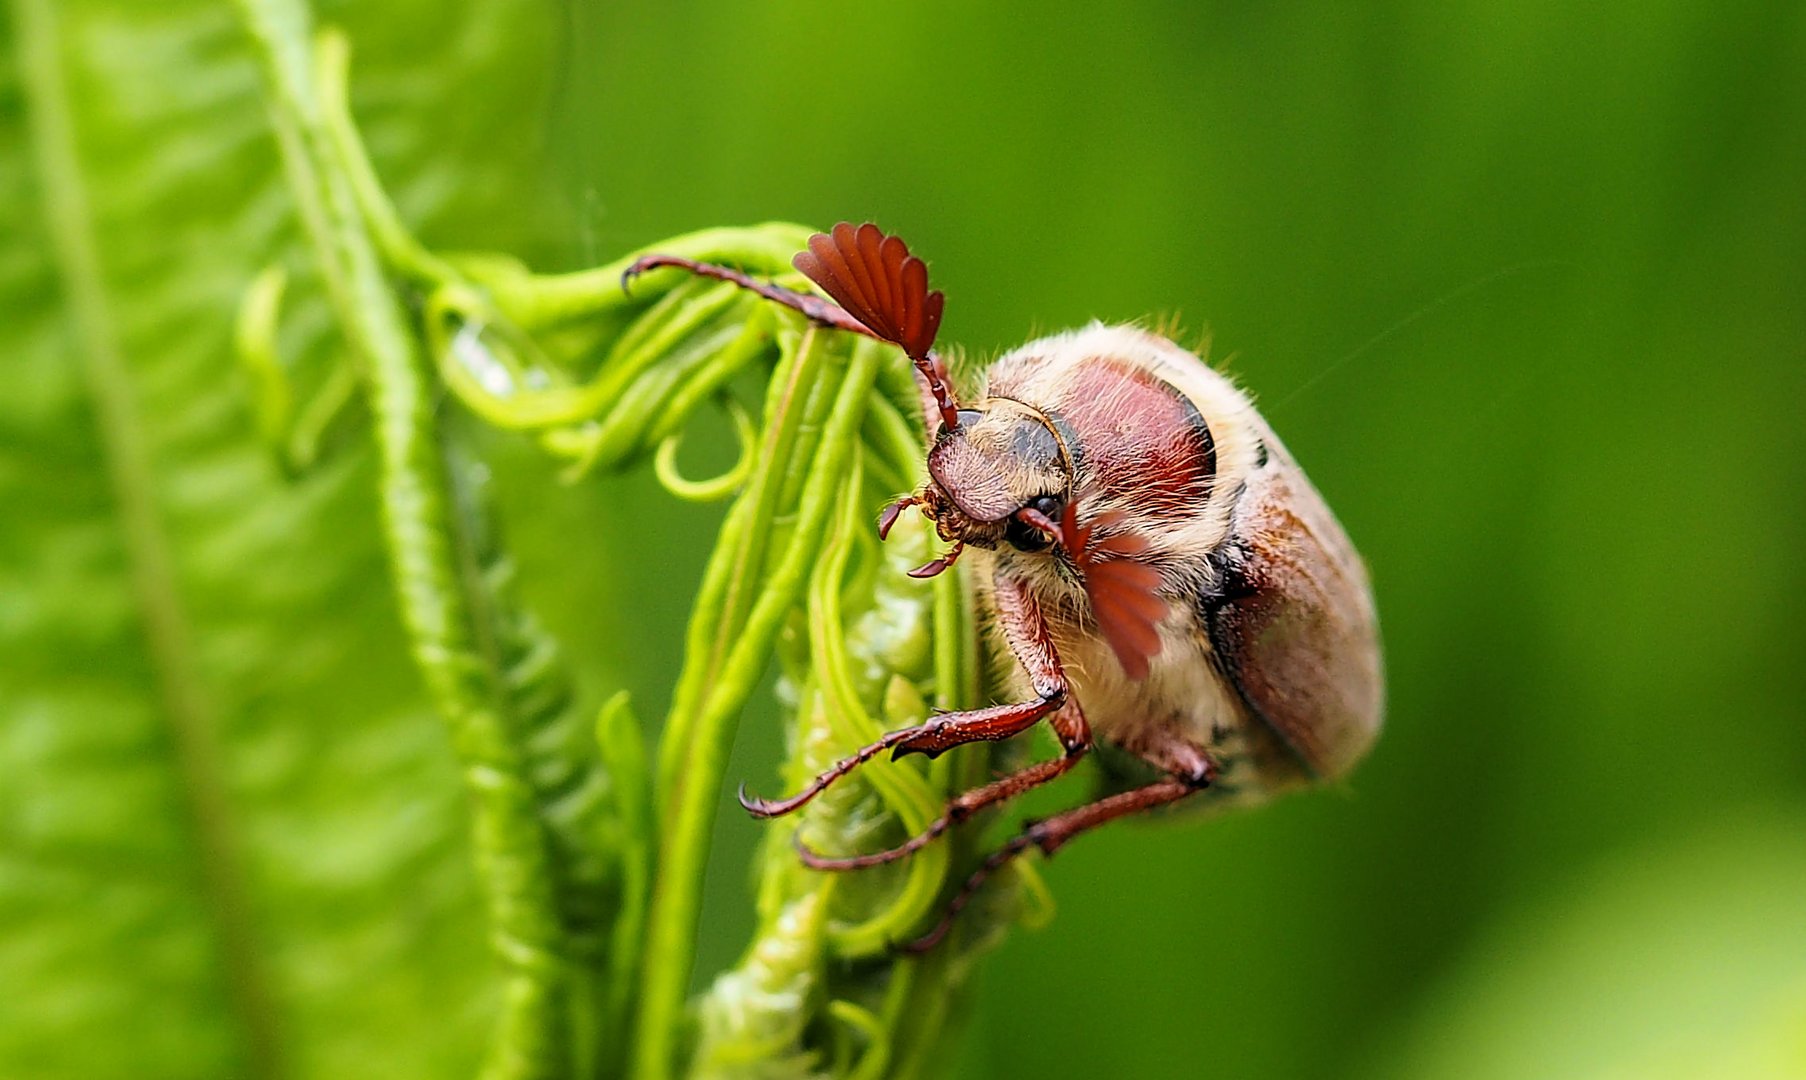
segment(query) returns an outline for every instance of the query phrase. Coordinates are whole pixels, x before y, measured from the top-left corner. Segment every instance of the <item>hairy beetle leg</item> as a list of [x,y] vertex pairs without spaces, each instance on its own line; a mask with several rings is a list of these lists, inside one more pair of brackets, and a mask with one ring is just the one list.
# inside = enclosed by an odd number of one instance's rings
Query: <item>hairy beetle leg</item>
[[892,732],[835,763],[792,797],[772,801],[748,795],[743,784],[738,797],[743,808],[756,817],[769,818],[791,813],[808,803],[838,779],[888,749],[896,759],[915,752],[933,758],[950,748],[972,742],[1003,740],[1024,731],[1059,707],[1065,696],[1038,699],[975,710],[942,714],[914,727]]
[[1089,748],[1088,744],[1070,751],[1061,757],[1035,764],[950,800],[943,814],[920,833],[891,849],[862,855],[843,857],[823,856],[804,845],[799,837],[796,844],[801,862],[817,870],[844,871],[880,865],[905,857],[926,846],[957,824],[986,808],[1004,802],[1063,775],[1079,762]]
[[1090,734],[1077,707],[1066,709],[1069,687],[1040,608],[1024,583],[1000,572],[995,579],[999,618],[1012,647],[1027,670],[1037,697],[1031,700],[939,715],[917,726],[890,733],[834,764],[792,797],[776,801],[749,796],[742,785],[738,801],[752,815],[766,819],[799,810],[832,783],[885,750],[891,750],[893,759],[917,752],[932,758],[956,746],[979,741],[999,741],[1020,733],[1051,714],[1060,713],[1055,726],[1069,754],[1077,744],[1089,745]]

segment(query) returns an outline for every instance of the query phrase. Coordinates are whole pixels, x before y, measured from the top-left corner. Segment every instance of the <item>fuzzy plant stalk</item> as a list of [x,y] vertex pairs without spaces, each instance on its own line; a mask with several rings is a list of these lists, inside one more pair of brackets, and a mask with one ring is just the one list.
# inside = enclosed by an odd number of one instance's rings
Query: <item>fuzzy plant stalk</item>
[[[873,510],[918,481],[924,435],[908,364],[892,348],[813,326],[728,285],[657,271],[624,290],[621,272],[639,253],[587,271],[539,275],[504,254],[449,256],[426,250],[402,222],[364,151],[347,99],[348,43],[335,33],[316,34],[300,0],[237,0],[260,63],[270,119],[341,342],[336,363],[300,387],[280,351],[285,275],[275,267],[248,287],[236,338],[260,428],[287,469],[309,468],[327,431],[362,401],[380,462],[378,492],[395,592],[417,665],[461,763],[501,992],[484,1077],[908,1077],[935,1073],[959,986],[973,961],[1039,892],[1028,867],[1006,874],[937,950],[906,958],[891,949],[928,925],[977,859],[969,830],[892,866],[842,876],[806,870],[793,854],[797,830],[814,849],[840,854],[890,845],[928,825],[949,796],[990,774],[993,747],[966,748],[938,760],[873,764],[795,817],[767,826],[756,891],[758,929],[737,966],[711,976],[694,970],[700,892],[739,715],[772,670],[791,726],[783,782],[795,786],[847,749],[939,709],[972,707],[983,692],[969,585],[952,572],[927,587],[904,573],[930,556],[931,534],[919,520],[901,524],[886,545],[872,535]],[[727,504],[681,643],[683,666],[657,746],[648,750],[628,700],[582,701],[571,658],[516,598],[514,563],[490,519],[481,456],[485,428],[514,433],[563,463],[570,483],[597,471],[651,468],[674,498]],[[788,263],[809,230],[769,225],[678,236],[653,248],[799,283]],[[737,462],[716,478],[684,477],[676,457],[686,427],[727,420],[739,439]]]

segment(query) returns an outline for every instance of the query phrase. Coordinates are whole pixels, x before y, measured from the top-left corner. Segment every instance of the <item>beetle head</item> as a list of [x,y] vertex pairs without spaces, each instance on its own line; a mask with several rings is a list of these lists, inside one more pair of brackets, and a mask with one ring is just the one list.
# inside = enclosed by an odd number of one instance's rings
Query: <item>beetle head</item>
[[1026,507],[1056,521],[1072,492],[1072,465],[1067,448],[1055,425],[1039,411],[1012,399],[990,398],[979,408],[960,409],[957,427],[942,428],[928,454],[927,464],[931,479],[921,497],[942,538],[991,549],[1005,541],[1022,550],[1045,550],[1053,538],[1016,517]]
[[794,266],[829,295],[865,334],[901,347],[919,373],[939,431],[927,457],[931,481],[920,494],[894,503],[880,520],[880,534],[886,534],[903,506],[919,505],[934,519],[939,536],[956,544],[954,550],[913,573],[930,577],[952,564],[966,543],[990,549],[1005,541],[1024,551],[1045,550],[1061,537],[1060,517],[1072,496],[1073,463],[1056,425],[1041,412],[1013,399],[990,398],[974,409],[959,406],[943,363],[931,350],[941,320],[944,294],[927,289],[926,267],[901,240],[868,223],[857,227],[843,221],[827,233],[815,234],[793,261]]

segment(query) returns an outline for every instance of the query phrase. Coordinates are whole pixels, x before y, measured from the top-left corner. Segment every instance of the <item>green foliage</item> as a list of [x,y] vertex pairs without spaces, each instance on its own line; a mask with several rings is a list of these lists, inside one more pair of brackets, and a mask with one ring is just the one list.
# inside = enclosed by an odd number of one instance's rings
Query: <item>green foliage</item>
[[[557,952],[613,990],[571,1007],[606,1048],[639,988],[629,957],[650,907],[659,767],[628,771],[669,723],[699,581],[775,567],[789,522],[721,568],[719,501],[751,488],[784,321],[712,289],[657,282],[617,304],[605,269],[537,276],[522,267],[587,267],[715,221],[877,219],[930,257],[968,371],[1039,330],[1178,312],[1181,338],[1211,336],[1333,504],[1375,571],[1394,704],[1379,748],[1346,789],[1289,799],[1257,814],[1117,829],[1064,850],[1049,872],[1063,903],[1052,933],[1014,936],[972,995],[940,995],[971,951],[898,966],[849,957],[914,889],[900,867],[815,890],[789,857],[790,828],[744,822],[717,781],[703,885],[659,917],[694,910],[694,972],[661,990],[673,1045],[709,1074],[935,1074],[957,1056],[961,1075],[1790,1075],[1798,1073],[1801,765],[1804,315],[1806,30],[1797,4],[1679,1],[1597,5],[1046,4],[1031,21],[1000,5],[643,4],[324,3],[318,13],[357,45],[354,109],[369,153],[332,142],[430,390],[425,420],[447,449],[439,500],[483,682],[519,744],[520,807],[554,866],[579,849],[586,910],[554,873],[531,910]],[[465,769],[424,686],[395,597],[363,365],[296,214],[245,27],[225,0],[8,0],[0,26],[0,909],[0,1074],[28,1076],[469,1076],[507,1006],[479,876]],[[859,528],[837,590],[812,561],[773,640],[782,710],[756,685],[721,775],[761,783],[833,752],[839,724],[892,726],[962,681],[926,674],[960,631],[884,638],[886,604],[915,621],[928,594],[887,585]],[[807,840],[862,849],[900,833],[908,797],[854,786]],[[794,229],[703,233],[693,247],[781,270]],[[871,492],[902,490],[884,432],[871,421],[853,454]],[[605,362],[643,404],[591,425]],[[809,640],[845,624],[845,671],[818,679]],[[612,353],[632,326],[672,328],[672,352]],[[559,836],[598,803],[613,805],[582,849]],[[305,72],[308,32],[293,16],[275,31]],[[1074,803],[1092,777],[1075,776],[1026,812]],[[833,350],[821,382],[845,381],[852,354]],[[881,363],[873,402],[904,400]]]
[[1806,922],[1797,917],[1806,886],[1806,831],[1798,812],[1749,807],[1672,842],[1640,846],[1589,871],[1568,895],[1524,908],[1477,940],[1442,979],[1443,985],[1413,1022],[1391,1066],[1372,1075],[1430,1079],[1457,1073],[1483,1080],[1536,1076],[1621,1080],[1719,1076],[1748,1080],[1786,1080],[1806,1074],[1806,983],[1798,960],[1806,951]]
[[[370,498],[371,460],[352,452],[291,484],[267,463],[229,361],[230,312],[261,262],[287,249],[287,205],[240,29],[226,10],[204,2],[133,6],[27,2],[10,7],[0,54],[4,187],[0,482],[4,485],[0,697],[5,703],[0,965],[13,1002],[0,1014],[0,1061],[12,1076],[463,1073],[494,1005],[481,960],[482,921],[472,904],[462,812],[449,753],[417,686],[380,577],[382,542]],[[446,57],[443,77],[504,77],[489,59]]]
[[[502,256],[439,257],[412,239],[367,160],[345,96],[349,49],[337,34],[312,45],[307,12],[281,0],[246,0],[240,7],[331,324],[290,323],[282,264],[240,276],[246,287],[231,338],[241,361],[232,449],[271,499],[336,475],[342,485],[375,482],[381,516],[365,520],[364,576],[379,536],[408,647],[461,771],[500,995],[486,1002],[468,952],[462,955],[466,1015],[497,1009],[482,1072],[491,1077],[668,1076],[690,1057],[689,990],[701,884],[735,724],[779,647],[799,722],[792,776],[877,733],[876,708],[956,707],[976,696],[975,640],[957,578],[905,592],[903,569],[928,557],[929,531],[913,522],[883,552],[866,533],[864,510],[911,481],[922,446],[914,388],[889,350],[804,326],[734,288],[655,273],[627,294],[619,265],[543,278]],[[269,968],[243,849],[250,848],[221,757],[238,734],[209,702],[195,655],[198,633],[171,551],[189,540],[159,507],[142,406],[134,402],[90,210],[54,12],[30,3],[21,10],[39,174],[56,194],[43,200],[86,369],[98,443],[117,503],[82,510],[117,517],[126,572],[136,579],[151,684],[163,697],[144,722],[166,744],[157,797],[185,805],[145,816],[184,825],[196,882],[175,881],[168,901],[190,902],[188,978],[212,977],[217,1005],[195,997],[193,1046],[162,1029],[172,1064],[264,1075],[316,1067],[294,1058],[331,1047],[290,1045],[290,1002],[310,991]],[[613,696],[594,723],[566,651],[518,598],[519,569],[495,521],[483,428],[526,433],[577,477],[647,463],[684,499],[732,499],[690,623],[684,667],[654,761],[624,695]],[[1008,916],[1007,891],[934,961],[892,961],[887,946],[914,933],[970,862],[969,844],[938,844],[932,856],[846,886],[800,869],[786,844],[773,842],[761,892],[772,904],[743,968],[720,978],[706,1000],[697,1070],[715,1076],[727,1061],[786,1061],[812,1075],[909,1075],[893,1039],[932,1037],[961,964]],[[983,774],[983,754],[963,760],[875,767],[806,817],[830,847],[925,826],[955,784]],[[660,249],[779,272],[806,232],[779,226],[678,237]],[[735,420],[741,458],[716,479],[680,477],[675,452],[691,415],[714,402]],[[104,1073],[157,1056],[125,1039],[85,1066],[58,1053],[71,1032],[50,1029],[10,1058],[32,1068]],[[55,946],[57,910],[31,907],[33,880],[23,873],[15,896],[36,950]],[[375,461],[329,453],[327,431],[357,445],[356,400],[367,414]],[[104,1008],[94,974],[58,968],[81,1009]],[[768,383],[756,423],[734,392],[743,374]],[[211,345],[187,359],[199,377],[229,328],[217,319]],[[402,1049],[384,1071],[438,1072]],[[12,968],[28,975],[51,962],[23,953]],[[468,413],[448,416],[440,403],[448,391]],[[100,1021],[93,1011],[71,1016],[72,1030]],[[409,1003],[386,997],[371,1019]],[[326,611],[313,632],[336,632]]]

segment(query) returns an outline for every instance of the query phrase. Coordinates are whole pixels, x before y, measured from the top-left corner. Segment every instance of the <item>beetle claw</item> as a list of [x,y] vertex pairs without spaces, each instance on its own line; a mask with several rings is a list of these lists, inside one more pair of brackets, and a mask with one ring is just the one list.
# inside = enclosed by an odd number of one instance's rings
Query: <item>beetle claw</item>
[[631,286],[635,279],[651,269],[669,264],[656,255],[644,255],[637,259],[621,273],[620,284],[623,294],[631,297]]
[[918,495],[909,495],[898,499],[885,507],[878,518],[877,533],[881,541],[887,540],[891,530],[903,511],[911,506],[920,504],[922,500]]
[[965,546],[964,541],[958,541],[947,554],[907,572],[910,577],[921,579],[935,577],[954,564],[963,551]]
[[768,818],[776,816],[782,811],[782,803],[775,803],[749,794],[746,783],[742,781],[738,787],[737,798],[742,807],[751,815],[761,818]]

